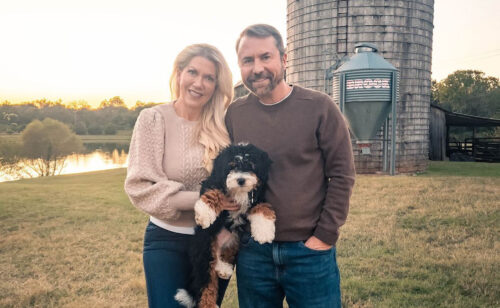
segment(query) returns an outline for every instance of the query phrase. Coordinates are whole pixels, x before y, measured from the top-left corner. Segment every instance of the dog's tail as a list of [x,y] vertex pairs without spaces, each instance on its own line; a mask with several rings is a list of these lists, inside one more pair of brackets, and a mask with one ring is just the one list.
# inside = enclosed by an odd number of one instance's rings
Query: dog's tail
[[184,289],[178,289],[176,295],[175,294],[175,299],[183,306],[187,308],[193,308],[197,305],[196,304],[194,300],[190,294]]

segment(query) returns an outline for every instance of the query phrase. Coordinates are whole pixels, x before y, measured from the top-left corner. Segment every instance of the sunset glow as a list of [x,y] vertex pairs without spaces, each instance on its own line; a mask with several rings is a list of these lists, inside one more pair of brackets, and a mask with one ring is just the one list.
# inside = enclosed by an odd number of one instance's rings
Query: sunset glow
[[[61,0],[7,0],[0,3],[0,102],[7,101],[15,103],[45,98],[53,101],[61,99],[66,103],[83,100],[96,107],[102,100],[117,96],[123,98],[127,105],[132,106],[139,100],[145,102],[164,102],[169,100],[168,80],[175,55],[188,44],[204,42],[214,45],[221,50],[230,65],[235,83],[240,79],[234,48],[235,41],[242,29],[251,24],[268,23],[276,27],[286,38],[286,0],[265,0],[243,1],[230,0],[210,1],[171,1],[149,0],[142,1],[86,0],[65,1]],[[436,0],[435,7],[433,58],[433,78],[440,80],[457,69],[479,69],[491,76],[500,77],[500,40],[491,38],[491,32],[500,28],[500,23],[496,15],[500,8],[500,2],[495,0],[468,1],[464,0]]]

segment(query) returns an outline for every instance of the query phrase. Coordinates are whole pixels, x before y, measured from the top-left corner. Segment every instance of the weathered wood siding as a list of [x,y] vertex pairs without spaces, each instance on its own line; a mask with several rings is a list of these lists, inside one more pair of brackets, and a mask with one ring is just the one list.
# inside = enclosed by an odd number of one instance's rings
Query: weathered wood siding
[[430,127],[429,131],[430,135],[429,142],[429,158],[432,160],[445,160],[446,156],[446,123],[445,112],[437,108],[431,107],[431,112]]

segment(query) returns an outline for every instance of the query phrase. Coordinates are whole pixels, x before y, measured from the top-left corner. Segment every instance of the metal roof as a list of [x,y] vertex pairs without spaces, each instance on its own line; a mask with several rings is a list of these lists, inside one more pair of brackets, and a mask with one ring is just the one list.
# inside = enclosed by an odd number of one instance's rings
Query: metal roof
[[384,70],[397,71],[397,69],[380,55],[378,54],[376,46],[373,44],[366,43],[356,44],[356,53],[346,62],[338,68],[335,72],[336,73],[359,70]]
[[446,123],[447,126],[454,126],[475,127],[493,127],[500,126],[500,119],[495,119],[464,114],[452,112],[432,103],[430,107],[442,110],[445,113]]

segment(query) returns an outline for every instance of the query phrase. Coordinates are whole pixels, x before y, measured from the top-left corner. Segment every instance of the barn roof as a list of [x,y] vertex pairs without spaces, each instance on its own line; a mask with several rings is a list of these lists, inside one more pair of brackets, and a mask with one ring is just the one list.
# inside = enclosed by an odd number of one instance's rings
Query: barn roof
[[446,123],[447,126],[453,126],[476,127],[491,127],[500,126],[500,119],[495,119],[491,118],[481,117],[464,114],[451,112],[439,106],[432,104],[431,103],[431,107],[441,110],[445,113]]

